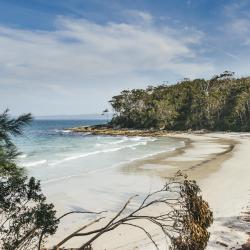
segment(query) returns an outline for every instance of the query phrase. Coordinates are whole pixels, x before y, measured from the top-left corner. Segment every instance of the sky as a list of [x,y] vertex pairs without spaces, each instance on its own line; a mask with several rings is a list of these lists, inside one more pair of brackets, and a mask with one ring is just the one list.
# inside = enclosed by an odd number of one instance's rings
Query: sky
[[0,112],[8,107],[13,115],[30,112],[36,116],[45,115],[66,115],[100,113],[108,107],[108,102],[113,95],[117,95],[122,89],[143,88],[149,85],[155,85],[163,83],[174,83],[185,78],[208,78],[227,70],[234,71],[237,76],[248,76],[250,69],[250,1],[245,0],[91,0],[0,0]]

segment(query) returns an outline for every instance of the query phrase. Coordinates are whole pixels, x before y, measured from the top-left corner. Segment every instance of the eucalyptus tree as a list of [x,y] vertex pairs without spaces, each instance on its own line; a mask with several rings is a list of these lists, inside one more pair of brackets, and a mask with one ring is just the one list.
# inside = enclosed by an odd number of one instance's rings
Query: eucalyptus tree
[[111,122],[111,124],[121,127],[149,129],[149,128],[162,129],[182,130],[195,129],[223,130],[246,131],[250,131],[250,77],[240,78],[235,78],[233,72],[226,71],[221,74],[215,76],[208,80],[202,79],[198,79],[192,80],[186,79],[173,85],[160,85],[155,87],[151,86],[144,90],[140,89],[126,90],[122,91],[120,95],[114,96],[110,102],[113,108],[115,114]]

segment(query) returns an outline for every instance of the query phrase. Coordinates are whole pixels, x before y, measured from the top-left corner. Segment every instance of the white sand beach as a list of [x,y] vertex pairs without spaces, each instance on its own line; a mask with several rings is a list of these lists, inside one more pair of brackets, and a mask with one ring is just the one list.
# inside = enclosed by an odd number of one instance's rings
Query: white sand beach
[[[203,198],[208,201],[214,215],[214,222],[210,229],[211,235],[208,245],[206,249],[212,250],[217,249],[236,249],[246,242],[249,236],[250,228],[250,223],[242,220],[243,213],[249,211],[250,191],[250,134],[246,133],[211,133],[203,134],[175,133],[170,136],[188,139],[186,147],[167,154],[160,154],[154,157],[148,159],[144,159],[121,167],[121,172],[126,172],[130,175],[141,175],[146,177],[154,175],[161,178],[162,182],[156,185],[155,188],[164,182],[164,178],[168,177],[180,169],[192,179],[197,181],[202,191]],[[94,250],[98,249],[156,249],[153,245],[141,231],[123,226],[114,232],[110,232],[96,241],[93,245]],[[80,216],[76,217],[72,217],[64,221],[64,225],[59,230],[56,236],[49,240],[50,246],[58,242],[71,232],[72,232],[87,222]],[[167,243],[157,229],[148,224],[144,224],[153,235],[160,249],[168,249]],[[66,247],[75,247],[80,246],[84,238],[78,237],[65,244]],[[127,200],[116,201],[122,206]],[[70,227],[71,220],[74,220],[74,228]],[[51,199],[61,199],[55,194]],[[96,210],[104,210],[99,205]],[[114,211],[109,213],[110,218],[115,212]],[[59,200],[56,204],[57,208],[60,206]],[[60,188],[55,186],[52,188]]]

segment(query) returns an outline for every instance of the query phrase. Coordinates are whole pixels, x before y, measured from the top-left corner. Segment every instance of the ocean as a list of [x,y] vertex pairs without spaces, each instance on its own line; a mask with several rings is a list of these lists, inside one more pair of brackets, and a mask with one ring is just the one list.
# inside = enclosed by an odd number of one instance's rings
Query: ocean
[[[25,129],[24,136],[13,139],[18,148],[22,153],[18,159],[18,163],[25,168],[29,176],[33,176],[41,180],[42,187],[49,200],[53,202],[64,211],[72,210],[76,207],[80,207],[83,209],[95,209],[98,207],[114,209],[134,193],[145,194],[157,183],[159,178],[154,175],[142,175],[132,169],[136,162],[154,157],[164,152],[169,152],[184,146],[183,141],[165,137],[158,138],[148,137],[101,136],[84,133],[71,133],[68,128],[86,125],[100,124],[106,122],[101,120],[35,120],[32,124]],[[125,170],[124,166],[129,166],[128,171]]]

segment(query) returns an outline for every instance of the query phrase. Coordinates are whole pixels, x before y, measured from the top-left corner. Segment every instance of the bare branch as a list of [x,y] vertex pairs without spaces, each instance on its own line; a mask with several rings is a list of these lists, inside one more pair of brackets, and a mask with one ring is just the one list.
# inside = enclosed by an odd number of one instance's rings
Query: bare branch
[[[192,248],[199,249],[204,249],[209,238],[208,228],[212,222],[212,213],[209,209],[208,204],[197,194],[201,191],[194,181],[187,180],[187,177],[178,173],[177,177],[169,181],[162,189],[148,194],[139,205],[139,206],[129,213],[125,214],[125,211],[131,201],[135,196],[131,197],[116,214],[113,218],[110,219],[106,225],[93,230],[82,232],[88,226],[93,224],[91,223],[83,227],[71,234],[58,244],[57,247],[61,246],[67,241],[73,237],[77,237],[92,236],[78,248],[79,250],[90,249],[93,242],[106,233],[116,229],[123,225],[140,229],[145,233],[157,250],[159,248],[151,232],[145,229],[145,227],[135,222],[145,221],[158,227],[165,237],[168,238],[172,245],[173,249],[183,250]],[[161,208],[161,214],[149,214],[147,208],[151,208],[151,211],[157,211],[156,206]],[[92,222],[95,223],[106,217],[102,217]],[[103,212],[95,213],[96,214],[100,214]]]

